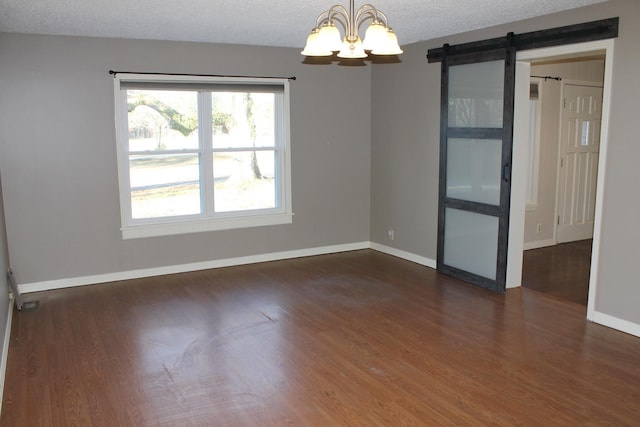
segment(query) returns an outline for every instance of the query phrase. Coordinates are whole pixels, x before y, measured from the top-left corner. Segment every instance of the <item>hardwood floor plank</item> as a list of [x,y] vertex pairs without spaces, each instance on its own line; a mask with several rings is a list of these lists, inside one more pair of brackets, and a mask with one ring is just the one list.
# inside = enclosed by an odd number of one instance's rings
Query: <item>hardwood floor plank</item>
[[292,426],[557,425],[636,425],[640,415],[640,339],[585,321],[585,308],[526,289],[509,290],[506,296],[489,292],[436,273],[431,269],[370,250],[234,267],[39,293],[40,306],[35,312],[15,312],[0,426],[207,426]]

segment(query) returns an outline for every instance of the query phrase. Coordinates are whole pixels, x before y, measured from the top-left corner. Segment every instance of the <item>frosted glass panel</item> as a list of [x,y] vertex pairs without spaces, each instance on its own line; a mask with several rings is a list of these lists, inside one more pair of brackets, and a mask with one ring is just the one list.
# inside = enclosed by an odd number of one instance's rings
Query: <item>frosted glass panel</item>
[[496,279],[498,221],[497,217],[489,216],[455,209],[447,208],[445,212],[445,221],[444,264],[494,280]]
[[447,197],[495,205],[499,205],[501,173],[501,157],[502,141],[497,140],[460,139],[449,138],[447,149]]
[[449,67],[449,123],[449,127],[470,127],[501,128],[503,123],[504,64],[504,60],[494,61],[453,66]]

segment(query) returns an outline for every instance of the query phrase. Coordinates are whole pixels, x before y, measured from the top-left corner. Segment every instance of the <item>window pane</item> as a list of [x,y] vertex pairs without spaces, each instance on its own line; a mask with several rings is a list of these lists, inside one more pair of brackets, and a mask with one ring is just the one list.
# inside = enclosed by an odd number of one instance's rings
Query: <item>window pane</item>
[[449,110],[448,127],[472,127],[501,128],[503,120],[504,65],[504,61],[494,61],[453,66],[449,67]]
[[179,155],[129,155],[131,198],[132,218],[137,219],[197,214],[201,213],[199,174],[199,156],[195,154],[183,154]]
[[589,128],[590,122],[587,120],[583,120],[582,123],[581,145],[584,146],[588,146],[589,144]]
[[270,151],[246,152],[234,152],[216,153],[213,157],[214,179],[214,200],[216,212],[224,212],[276,208],[275,165],[275,151]]
[[446,180],[447,184],[446,197],[495,205],[499,205],[500,199],[502,140],[462,139],[449,138],[447,148],[447,175]]
[[459,210],[451,208],[445,208],[445,233],[444,264],[494,280],[496,276],[497,255],[498,241],[497,241],[499,222],[498,218],[481,214]]
[[212,92],[212,120],[213,148],[267,147],[275,147],[275,118],[274,114],[275,94],[271,93]]
[[198,137],[197,92],[193,91],[153,90],[127,90],[128,116],[129,151],[149,151],[187,149],[198,149]]

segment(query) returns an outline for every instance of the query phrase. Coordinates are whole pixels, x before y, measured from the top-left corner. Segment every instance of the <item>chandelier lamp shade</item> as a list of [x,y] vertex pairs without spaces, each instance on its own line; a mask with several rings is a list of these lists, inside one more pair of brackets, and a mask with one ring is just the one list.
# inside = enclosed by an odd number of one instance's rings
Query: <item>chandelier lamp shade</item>
[[[397,37],[388,24],[386,15],[369,3],[364,5],[355,10],[354,5],[354,0],[351,0],[349,11],[343,5],[334,5],[328,10],[321,13],[316,20],[316,26],[308,37],[305,48],[300,54],[311,57],[319,57],[332,56],[336,51],[339,58],[350,59],[366,58],[369,53],[373,55],[398,55],[403,52],[399,46]],[[360,28],[366,22],[370,22],[362,39],[358,33]],[[345,34],[343,38],[336,24],[339,24],[343,29]]]

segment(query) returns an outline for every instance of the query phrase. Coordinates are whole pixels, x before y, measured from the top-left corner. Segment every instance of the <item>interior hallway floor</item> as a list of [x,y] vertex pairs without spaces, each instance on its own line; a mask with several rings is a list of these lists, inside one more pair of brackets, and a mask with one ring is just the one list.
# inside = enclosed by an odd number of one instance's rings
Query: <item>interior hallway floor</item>
[[590,270],[592,239],[584,240],[560,244],[553,246],[524,251],[522,284],[526,288],[538,291],[557,298],[587,306]]

